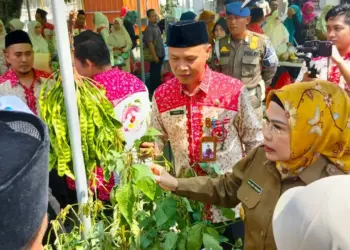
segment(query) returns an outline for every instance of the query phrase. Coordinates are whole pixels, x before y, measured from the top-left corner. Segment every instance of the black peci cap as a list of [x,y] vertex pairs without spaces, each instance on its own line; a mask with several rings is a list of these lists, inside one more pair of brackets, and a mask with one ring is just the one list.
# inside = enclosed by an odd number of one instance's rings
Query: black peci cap
[[10,111],[0,111],[0,165],[1,169],[0,176],[0,213],[2,217],[0,221],[0,249],[23,249],[33,238],[40,228],[42,224],[48,208],[49,172],[48,166],[49,146],[49,139],[47,127],[37,116],[26,113]]
[[17,31],[10,32],[10,33],[6,35],[5,40],[5,48],[7,48],[11,46],[11,45],[18,44],[23,44],[23,43],[32,45],[32,44],[31,40],[28,34],[24,31],[20,30],[15,30]]
[[172,24],[169,24],[167,38],[167,45],[170,47],[181,48],[192,47],[209,43],[209,38],[207,30],[206,23],[203,21],[195,22],[197,21],[180,21]]

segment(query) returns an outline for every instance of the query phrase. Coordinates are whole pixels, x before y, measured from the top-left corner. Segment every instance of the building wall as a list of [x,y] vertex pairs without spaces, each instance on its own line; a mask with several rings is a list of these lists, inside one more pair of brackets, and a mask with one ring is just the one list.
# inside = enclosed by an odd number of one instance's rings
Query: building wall
[[[105,14],[108,18],[111,24],[115,18],[120,16],[120,11],[123,6],[123,1],[129,10],[137,10],[137,0],[84,0],[84,5],[87,16],[87,23],[88,27],[93,28],[93,12],[101,12]],[[147,9],[156,9],[159,13],[159,0],[140,0],[141,8],[141,16],[146,18],[146,13]]]
[[341,3],[340,0],[320,0],[320,7],[322,8],[327,5],[333,5],[333,6],[337,5]]

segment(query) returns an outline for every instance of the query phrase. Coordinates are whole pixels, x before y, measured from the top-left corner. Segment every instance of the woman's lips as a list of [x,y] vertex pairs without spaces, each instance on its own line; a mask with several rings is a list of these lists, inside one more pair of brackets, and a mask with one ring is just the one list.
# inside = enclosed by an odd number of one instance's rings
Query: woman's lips
[[264,148],[265,152],[274,152],[276,151],[271,148],[265,145],[264,144]]

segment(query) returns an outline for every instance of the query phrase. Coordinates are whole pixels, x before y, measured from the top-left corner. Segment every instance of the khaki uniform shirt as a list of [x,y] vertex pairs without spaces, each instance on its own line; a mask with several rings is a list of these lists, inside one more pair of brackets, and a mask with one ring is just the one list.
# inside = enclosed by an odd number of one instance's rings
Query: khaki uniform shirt
[[261,106],[265,91],[265,85],[270,85],[277,70],[278,62],[278,58],[274,49],[269,39],[263,35],[249,31],[247,31],[247,34],[244,40],[235,40],[229,35],[216,41],[213,51],[212,67],[217,71],[242,81],[249,91],[249,98],[256,113],[259,119],[262,119],[262,111]]
[[217,41],[213,50],[214,66],[215,70],[242,81],[247,88],[254,88],[259,85],[260,81],[264,80],[267,85],[271,84],[273,78],[277,70],[278,62],[278,58],[272,44],[266,36],[253,32],[247,31],[247,34],[244,40],[240,41],[232,39],[231,34]]
[[178,189],[175,194],[187,197],[191,199],[224,207],[233,207],[242,202],[245,215],[245,250],[275,250],[276,246],[274,240],[272,228],[272,218],[275,207],[280,196],[287,190],[294,187],[307,185],[319,179],[329,176],[343,174],[340,170],[333,165],[324,157],[319,158],[316,162],[308,167],[295,178],[282,180],[280,174],[276,168],[274,163],[267,160],[262,146],[253,150],[242,160],[235,165],[232,173],[228,173],[217,178],[213,179],[206,177],[199,177],[187,179],[178,179]]

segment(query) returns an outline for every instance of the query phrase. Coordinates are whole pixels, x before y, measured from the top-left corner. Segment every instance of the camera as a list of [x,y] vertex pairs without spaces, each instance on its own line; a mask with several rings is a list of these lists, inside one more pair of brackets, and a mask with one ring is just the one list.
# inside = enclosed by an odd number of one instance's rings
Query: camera
[[332,56],[332,49],[333,43],[329,41],[321,41],[316,40],[312,41],[307,41],[303,44],[305,45],[297,46],[297,52],[302,54],[297,54],[298,57],[304,59],[305,62],[308,69],[310,79],[311,78],[316,78],[318,73],[317,68],[316,70],[315,64],[312,63],[312,59],[318,57],[328,57]]
[[332,47],[333,43],[329,41],[320,41],[314,40],[316,41],[307,41],[303,44],[305,45],[297,46],[297,51],[306,55],[311,53],[312,58],[319,57],[330,57],[332,54]]

